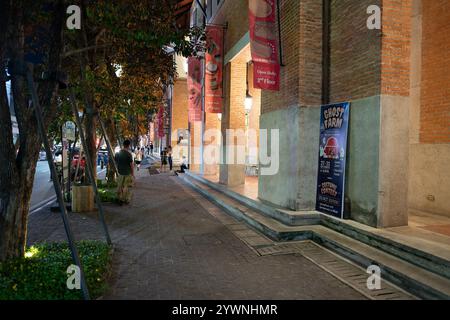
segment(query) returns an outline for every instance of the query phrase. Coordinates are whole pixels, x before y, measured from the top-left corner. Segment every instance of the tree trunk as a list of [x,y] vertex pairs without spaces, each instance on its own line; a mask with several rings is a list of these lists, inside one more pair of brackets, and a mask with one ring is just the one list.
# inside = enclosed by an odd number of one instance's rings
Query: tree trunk
[[[34,108],[30,108],[28,103],[29,99],[26,94],[28,91],[24,76],[19,74],[13,74],[11,81],[17,120],[19,128],[20,144],[17,154],[13,145],[11,119],[6,94],[5,82],[0,80],[0,130],[2,134],[0,141],[0,200],[0,261],[10,258],[23,255],[26,243],[28,215],[37,159],[38,159],[41,142],[38,132],[36,119],[34,113]],[[16,69],[23,69],[25,65],[24,56],[24,40],[25,10],[30,10],[24,1],[18,0],[14,1],[2,1],[0,8],[1,33],[11,36],[6,40],[8,51],[5,50],[5,41],[0,36],[0,61],[4,61],[5,56],[11,58]],[[60,70],[62,49],[62,36],[64,13],[63,1],[59,1],[55,4],[50,36],[52,44],[48,53],[50,63],[46,67],[50,74],[55,74]],[[56,80],[51,80],[39,86],[38,93],[44,112],[44,121],[46,125],[50,122],[56,113],[55,96],[58,87]],[[4,25],[4,15],[8,16],[15,17]],[[9,5],[10,10],[4,11]]]
[[[114,121],[114,120],[109,117],[107,117],[104,122],[105,126],[105,130],[110,142],[113,153],[114,149],[118,142],[116,136]],[[107,172],[107,178],[108,182],[115,182],[116,180],[116,175],[112,162],[115,155],[116,154],[113,154],[109,153],[109,158]]]
[[87,149],[85,152],[88,153],[92,162],[93,174],[94,178],[94,182],[96,181],[97,171],[97,165],[96,167],[97,159],[97,146],[96,142],[97,138],[96,131],[97,133],[97,126],[98,122],[97,117],[92,109],[92,113],[88,110],[85,121],[85,134]]

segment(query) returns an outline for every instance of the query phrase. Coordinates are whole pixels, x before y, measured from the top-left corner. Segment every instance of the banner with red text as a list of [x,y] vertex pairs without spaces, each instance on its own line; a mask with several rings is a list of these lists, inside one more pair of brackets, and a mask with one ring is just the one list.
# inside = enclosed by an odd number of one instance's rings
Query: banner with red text
[[202,72],[201,61],[194,57],[189,57],[188,60],[188,100],[188,114],[189,122],[202,121],[202,86],[201,82],[202,76]]
[[206,64],[205,65],[205,110],[209,113],[222,113],[223,99],[223,27],[215,26],[206,26],[207,44],[207,51],[205,57]]
[[278,91],[280,82],[280,72],[277,31],[276,26],[276,4],[275,0],[249,0],[249,28],[251,52],[253,64],[253,84],[255,88]]

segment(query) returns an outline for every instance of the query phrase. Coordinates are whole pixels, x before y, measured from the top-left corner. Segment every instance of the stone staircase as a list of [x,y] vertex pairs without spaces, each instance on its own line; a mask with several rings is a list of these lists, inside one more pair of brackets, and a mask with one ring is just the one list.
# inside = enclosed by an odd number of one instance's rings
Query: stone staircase
[[377,234],[369,227],[343,220],[336,219],[314,211],[308,212],[294,212],[271,207],[257,200],[251,199],[232,191],[221,185],[212,182],[188,171],[182,178],[187,184],[206,198],[229,214],[274,240],[286,242],[287,241],[310,240],[348,259],[362,267],[366,268],[371,265],[377,265],[382,269],[381,277],[421,299],[450,299],[450,261],[444,258]]

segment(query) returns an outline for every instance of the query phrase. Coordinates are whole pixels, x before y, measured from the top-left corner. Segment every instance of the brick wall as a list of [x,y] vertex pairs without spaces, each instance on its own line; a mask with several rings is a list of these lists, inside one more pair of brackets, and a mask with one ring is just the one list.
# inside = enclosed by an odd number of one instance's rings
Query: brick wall
[[425,143],[450,143],[450,17],[450,1],[446,0],[424,0],[422,5],[423,15],[422,62],[421,102],[420,129],[420,142]]
[[410,82],[411,28],[412,0],[383,0],[382,23],[382,36],[381,73],[381,93],[385,94],[401,96],[409,96]]
[[177,139],[177,134],[176,136],[177,129],[188,129],[188,94],[187,81],[184,79],[179,79],[175,81],[173,89],[173,98],[172,121],[172,132],[171,143],[173,146],[176,145]]
[[217,24],[224,24],[228,23],[228,28],[225,32],[225,53],[229,51],[248,31],[248,0],[225,0],[219,11],[212,22],[212,23]]
[[304,0],[300,2],[300,21],[299,25],[300,29],[299,44],[299,93],[300,105],[320,105],[322,100],[322,58],[323,54],[322,50],[323,26],[322,18],[323,14],[323,8],[322,1],[312,0]]
[[298,105],[299,101],[299,54],[300,40],[299,42],[300,26],[300,1],[296,0],[281,0],[280,4],[281,30],[281,37],[283,56],[285,66],[281,67],[280,82],[280,91],[262,91],[261,96],[261,114],[288,107],[294,105]]
[[377,5],[381,6],[380,0],[331,0],[331,12],[330,45],[331,49],[330,60],[330,102],[338,102],[357,99],[376,95],[380,93],[380,79],[381,70],[380,66],[381,62],[380,55],[381,41],[379,30],[369,30],[367,27],[367,9],[369,5]]

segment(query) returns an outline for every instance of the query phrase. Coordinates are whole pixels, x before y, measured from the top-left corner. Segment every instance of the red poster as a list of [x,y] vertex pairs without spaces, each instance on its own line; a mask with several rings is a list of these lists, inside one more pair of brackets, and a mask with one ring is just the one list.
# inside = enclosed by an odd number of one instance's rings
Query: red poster
[[202,120],[202,105],[201,107],[202,99],[202,84],[201,86],[202,72],[201,64],[200,60],[194,57],[189,57],[188,60],[188,99],[189,97],[188,106],[188,114],[189,122],[200,121]]
[[254,66],[254,88],[279,91],[280,75],[280,69],[278,53],[278,39],[276,31],[276,5],[275,0],[249,0],[249,26],[251,53]]
[[223,59],[223,28],[215,26],[206,26],[207,42],[207,50],[205,58],[206,62],[205,66],[205,111],[211,113],[222,113],[223,97],[223,81],[222,77],[223,73],[223,67],[222,63]]
[[158,138],[160,138],[164,137],[164,108],[162,105],[159,109],[157,116],[157,124],[158,134]]

